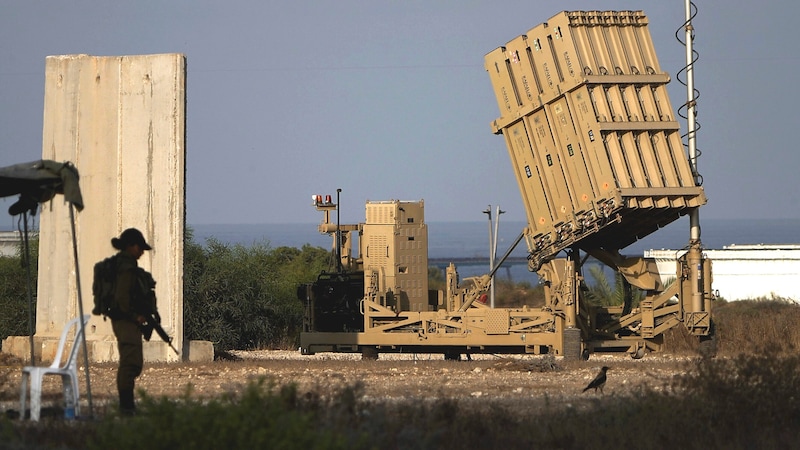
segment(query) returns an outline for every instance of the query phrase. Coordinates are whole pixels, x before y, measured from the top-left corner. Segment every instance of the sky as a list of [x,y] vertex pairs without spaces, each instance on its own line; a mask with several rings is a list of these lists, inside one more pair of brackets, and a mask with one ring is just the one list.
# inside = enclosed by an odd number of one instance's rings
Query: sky
[[[686,101],[686,90],[674,77],[685,64],[685,49],[675,38],[676,30],[683,37],[684,1],[416,1],[338,0],[334,1],[140,0],[133,2],[74,0],[69,2],[4,0],[0,10],[0,167],[41,158],[45,56],[66,54],[123,55],[183,52],[187,58],[186,211],[188,224],[317,223],[322,217],[311,205],[311,195],[340,193],[340,212],[343,223],[363,221],[365,200],[425,200],[425,221],[484,221],[487,205],[504,209],[503,220],[525,221],[525,212],[502,136],[493,135],[489,124],[500,115],[483,61],[486,54],[564,10],[643,10],[649,18],[649,28],[662,69],[671,75],[670,100],[675,110]],[[700,57],[694,69],[698,100],[698,165],[709,202],[701,210],[700,219],[800,218],[796,172],[800,166],[794,133],[800,125],[797,75],[800,71],[800,29],[796,25],[800,3],[775,1],[747,2],[697,1],[694,46]],[[6,199],[0,205],[5,210],[14,199]]]

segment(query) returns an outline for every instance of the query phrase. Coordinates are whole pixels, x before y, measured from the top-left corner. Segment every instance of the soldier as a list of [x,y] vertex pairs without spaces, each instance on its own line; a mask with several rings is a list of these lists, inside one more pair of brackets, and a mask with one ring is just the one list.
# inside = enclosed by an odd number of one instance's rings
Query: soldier
[[139,275],[141,271],[138,267],[138,259],[143,255],[144,251],[153,249],[146,242],[141,232],[135,228],[129,228],[122,232],[119,238],[112,238],[111,243],[114,248],[118,250],[114,299],[119,312],[112,317],[112,327],[118,342],[119,358],[119,366],[117,374],[117,384],[121,415],[135,415],[135,406],[134,395],[135,379],[141,374],[143,366],[143,334],[141,328],[146,322],[145,316],[141,314],[140,303],[146,300],[140,288]]

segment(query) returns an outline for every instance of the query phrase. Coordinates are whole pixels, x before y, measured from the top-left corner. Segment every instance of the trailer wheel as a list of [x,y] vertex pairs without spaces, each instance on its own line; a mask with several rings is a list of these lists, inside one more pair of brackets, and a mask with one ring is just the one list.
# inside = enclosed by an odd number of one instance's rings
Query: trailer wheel
[[698,348],[698,352],[702,358],[715,358],[717,351],[717,345],[715,336],[701,336],[699,342]]
[[717,351],[717,342],[715,330],[715,325],[713,321],[710,328],[710,332],[708,336],[700,336],[699,339],[698,352],[702,358],[715,358]]
[[638,344],[636,350],[631,352],[630,355],[632,359],[637,360],[641,359],[645,356],[646,352],[646,346],[642,345],[638,347]]
[[362,356],[361,360],[378,360],[379,354],[377,347],[363,346],[361,349]]
[[449,361],[460,361],[461,359],[461,353],[456,350],[448,350],[444,352],[444,360]]
[[583,358],[581,335],[581,330],[577,328],[568,328],[563,331],[563,355],[566,360],[579,360]]

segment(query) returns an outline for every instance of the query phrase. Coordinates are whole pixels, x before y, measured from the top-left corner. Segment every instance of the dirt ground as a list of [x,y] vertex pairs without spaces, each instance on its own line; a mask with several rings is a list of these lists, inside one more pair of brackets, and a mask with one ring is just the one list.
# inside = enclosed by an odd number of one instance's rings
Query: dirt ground
[[[472,360],[446,361],[441,354],[398,355],[382,353],[377,361],[362,361],[360,355],[327,353],[308,356],[289,351],[232,352],[238,359],[200,363],[146,364],[143,373],[137,382],[137,389],[155,397],[180,397],[190,388],[193,396],[210,397],[226,392],[238,392],[250,382],[265,377],[279,384],[296,383],[301,393],[311,390],[326,392],[341,386],[363,383],[365,399],[408,400],[439,398],[450,398],[482,404],[495,403],[511,407],[536,408],[546,402],[550,405],[577,406],[602,396],[627,396],[642,386],[660,390],[675,376],[686,371],[691,358],[664,354],[650,354],[639,360],[633,360],[626,355],[593,355],[589,361],[564,361],[560,358],[522,355],[473,355]],[[9,416],[15,416],[19,410],[19,402],[22,361],[0,353],[0,410]],[[90,376],[94,413],[100,415],[116,404],[115,363],[90,365]],[[60,408],[60,383],[57,377],[47,377],[43,390],[43,407]],[[610,367],[604,392],[581,392],[603,366]],[[81,408],[88,407],[84,370],[80,367]]]

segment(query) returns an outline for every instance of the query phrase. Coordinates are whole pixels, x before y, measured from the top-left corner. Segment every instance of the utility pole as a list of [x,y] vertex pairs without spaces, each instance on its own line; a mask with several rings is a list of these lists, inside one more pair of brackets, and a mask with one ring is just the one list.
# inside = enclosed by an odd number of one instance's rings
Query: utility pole
[[[494,237],[492,241],[493,245],[492,253],[491,255],[490,270],[494,270],[494,262],[496,259],[498,239],[498,233],[500,217],[501,214],[505,213],[505,211],[501,210],[499,206],[497,206],[494,226]],[[490,305],[493,309],[495,306],[495,292],[494,275],[492,275],[491,291],[490,296]]]
[[[505,213],[505,211],[501,210],[499,206],[496,207],[496,216],[494,224],[492,218],[492,209],[491,205],[488,205],[487,209],[482,212],[488,216],[489,230],[489,266],[490,274],[494,269],[494,262],[496,258],[499,223],[499,219],[501,214]],[[490,285],[490,305],[493,309],[495,305],[495,291],[494,274],[492,274]]]
[[[495,247],[493,237],[493,231],[492,210],[491,205],[488,205],[487,209],[482,212],[488,216],[489,234],[489,266],[490,274],[493,270],[494,258],[494,249]],[[493,306],[494,286],[494,276],[492,275],[490,282],[490,296],[492,299],[491,306]]]
[[337,269],[337,273],[343,273],[342,260],[342,243],[340,217],[340,195],[342,191],[342,188],[337,188],[336,192],[337,192],[336,208],[337,214],[336,235],[336,247]]

